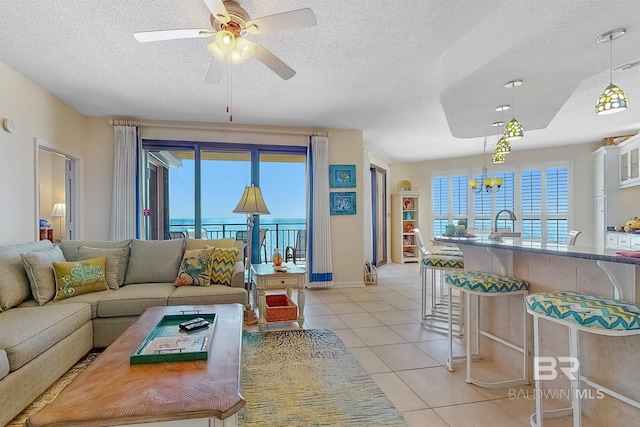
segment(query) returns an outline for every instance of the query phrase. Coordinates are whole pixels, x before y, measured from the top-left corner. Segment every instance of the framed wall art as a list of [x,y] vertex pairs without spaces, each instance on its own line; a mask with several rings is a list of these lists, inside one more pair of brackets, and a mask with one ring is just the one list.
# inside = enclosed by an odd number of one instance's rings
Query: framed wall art
[[356,184],[355,165],[329,165],[329,184],[330,188],[355,188]]
[[356,192],[331,192],[330,195],[330,215],[356,215]]

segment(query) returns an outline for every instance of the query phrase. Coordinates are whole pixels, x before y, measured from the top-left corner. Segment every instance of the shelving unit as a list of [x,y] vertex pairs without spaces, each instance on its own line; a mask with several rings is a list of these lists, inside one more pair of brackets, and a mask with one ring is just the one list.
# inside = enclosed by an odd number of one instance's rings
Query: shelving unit
[[391,249],[393,262],[401,263],[416,262],[420,262],[420,251],[412,228],[419,228],[419,192],[402,191],[397,194],[392,195],[392,207],[391,211],[392,231],[392,240]]

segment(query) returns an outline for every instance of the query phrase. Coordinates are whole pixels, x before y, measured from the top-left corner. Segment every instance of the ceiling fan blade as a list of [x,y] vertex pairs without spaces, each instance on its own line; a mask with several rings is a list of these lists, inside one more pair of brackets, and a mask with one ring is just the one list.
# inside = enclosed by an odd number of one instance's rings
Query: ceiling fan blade
[[225,63],[214,58],[211,63],[207,74],[205,79],[205,83],[210,84],[219,84],[226,67]]
[[273,31],[315,26],[317,23],[316,17],[313,11],[309,8],[305,8],[303,9],[295,10],[267,16],[249,21],[245,26],[246,31],[255,34],[265,33]]
[[223,23],[227,24],[230,20],[229,13],[224,5],[223,0],[203,0],[205,4],[210,11],[213,16]]
[[257,43],[256,43],[256,50],[254,54],[255,57],[283,79],[287,80],[294,76],[296,73],[293,69],[269,51]]
[[206,29],[176,29],[174,30],[164,30],[141,32],[134,33],[134,36],[137,41],[141,42],[162,41],[167,40],[191,38],[204,37],[208,37],[216,33]]

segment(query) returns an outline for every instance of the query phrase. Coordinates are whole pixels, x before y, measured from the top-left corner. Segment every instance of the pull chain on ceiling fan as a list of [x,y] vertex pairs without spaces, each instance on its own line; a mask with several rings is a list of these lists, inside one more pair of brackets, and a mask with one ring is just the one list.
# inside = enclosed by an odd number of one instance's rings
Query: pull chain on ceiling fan
[[246,38],[247,33],[253,35],[289,29],[315,26],[317,22],[315,15],[311,9],[307,8],[285,12],[251,20],[247,12],[239,6],[238,2],[231,0],[203,0],[211,14],[210,18],[213,29],[180,29],[137,32],[133,36],[140,42],[146,42],[190,38],[209,37],[214,36],[214,41],[206,47],[214,57],[208,71],[205,82],[215,84],[219,83],[224,72],[226,62],[233,64],[241,63],[253,56],[286,81],[295,75],[295,71],[272,53],[259,44]]

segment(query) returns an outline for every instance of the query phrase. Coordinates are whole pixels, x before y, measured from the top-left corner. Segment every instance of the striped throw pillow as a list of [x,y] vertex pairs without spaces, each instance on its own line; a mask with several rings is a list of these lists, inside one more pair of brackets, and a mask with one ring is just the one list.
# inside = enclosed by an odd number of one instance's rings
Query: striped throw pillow
[[235,265],[240,255],[240,249],[236,247],[230,248],[215,248],[213,252],[211,264],[211,283],[230,286]]

